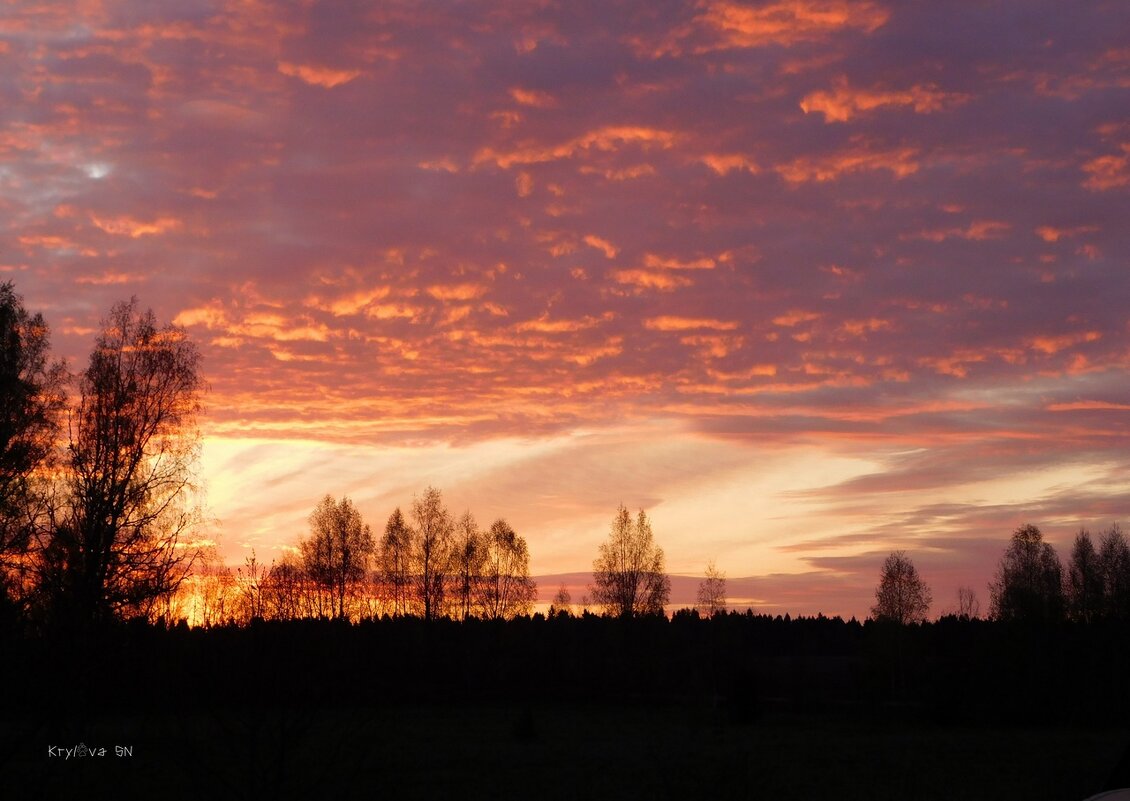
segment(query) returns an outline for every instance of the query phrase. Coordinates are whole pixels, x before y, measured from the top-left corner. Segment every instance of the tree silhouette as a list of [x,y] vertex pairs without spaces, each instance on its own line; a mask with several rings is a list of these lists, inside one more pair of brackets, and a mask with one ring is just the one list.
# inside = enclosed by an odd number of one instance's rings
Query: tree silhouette
[[379,547],[380,572],[389,597],[393,615],[404,615],[410,612],[411,582],[411,562],[413,551],[413,532],[405,520],[398,506],[388,519]]
[[457,617],[464,620],[474,614],[480,592],[479,585],[482,579],[481,573],[487,556],[486,550],[487,546],[472,513],[468,510],[462,515],[455,528],[455,540],[453,550],[453,562],[455,605],[455,612]]
[[504,519],[497,519],[491,526],[486,538],[483,567],[483,585],[482,604],[484,613],[488,618],[503,619],[529,613],[531,606],[537,595],[536,585],[529,576],[529,553],[525,539],[518,535]]
[[88,366],[79,380],[79,400],[70,420],[69,459],[61,475],[42,559],[42,584],[56,612],[85,624],[115,617],[148,614],[157,599],[175,590],[186,574],[194,553],[180,540],[200,518],[189,500],[193,469],[199,453],[199,435],[195,426],[204,384],[199,374],[200,353],[180,327],[158,327],[152,311],[140,312],[136,299],[115,306],[103,324]]
[[654,542],[651,526],[642,508],[634,524],[625,506],[621,505],[612,524],[609,539],[601,545],[593,567],[594,583],[592,590],[594,601],[603,607],[606,613],[624,617],[636,615],[662,613],[670,595],[670,581],[664,572],[664,553]]
[[979,617],[980,613],[980,602],[975,591],[971,588],[967,586],[962,586],[958,588],[958,608],[957,612],[958,616],[967,619],[975,619]]
[[872,617],[877,620],[894,622],[903,625],[920,622],[926,619],[932,600],[931,590],[920,577],[912,562],[903,551],[894,551],[886,558],[881,570],[880,582],[875,592],[876,602],[872,609]]
[[550,609],[550,617],[559,614],[572,615],[571,595],[565,583],[562,582],[553,598]]
[[41,471],[50,465],[59,428],[59,419],[65,404],[64,388],[67,377],[63,363],[49,361],[49,330],[41,314],[29,315],[11,282],[0,283],[0,596],[22,584],[27,565],[26,555],[34,525],[45,511]]
[[443,503],[440,490],[429,486],[422,495],[414,498],[412,508],[415,532],[413,543],[413,567],[414,595],[422,610],[424,619],[430,621],[445,614],[446,586],[451,563],[452,533],[453,526],[450,515]]
[[1074,541],[1068,566],[1067,589],[1068,613],[1072,619],[1082,622],[1089,622],[1102,612],[1104,590],[1103,573],[1098,554],[1087,530],[1081,529]]
[[1000,620],[1057,620],[1063,617],[1066,605],[1062,585],[1062,569],[1054,548],[1043,540],[1042,534],[1036,526],[1028,524],[1020,526],[1013,534],[1011,541],[999,564],[994,580],[990,585],[991,603],[991,617]]
[[344,496],[339,503],[327,494],[310,515],[311,537],[299,543],[305,571],[315,583],[328,592],[330,615],[339,619],[347,618],[346,599],[356,584],[364,579],[373,550],[373,541],[371,531],[349,499]]
[[1099,551],[1099,569],[1102,579],[1102,614],[1108,618],[1130,619],[1130,548],[1119,526],[1115,524],[1101,536]]
[[710,561],[707,566],[704,579],[699,585],[697,592],[697,607],[703,615],[710,617],[725,611],[727,603],[725,574],[717,569],[714,561]]

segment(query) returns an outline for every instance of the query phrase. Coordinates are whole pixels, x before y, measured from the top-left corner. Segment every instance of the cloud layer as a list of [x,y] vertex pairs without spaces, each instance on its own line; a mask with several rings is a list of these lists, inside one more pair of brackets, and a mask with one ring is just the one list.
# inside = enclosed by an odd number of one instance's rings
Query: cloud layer
[[[821,447],[829,456],[851,453],[880,467],[827,488],[823,503],[859,507],[821,525],[880,526],[873,548],[985,531],[970,521],[1001,498],[967,495],[972,475],[978,482],[1078,468],[1079,485],[1027,500],[1051,522],[1124,515],[1130,335],[1127,205],[1130,182],[1130,50],[1124,42],[1130,11],[1121,4],[985,3],[958,13],[940,6],[807,0],[767,2],[493,4],[185,2],[127,2],[19,3],[0,23],[0,273],[53,322],[56,346],[79,361],[108,306],[131,293],[186,328],[204,348],[211,394],[208,436],[398,446],[566,436],[579,429],[674,425],[680,442],[717,441],[732,449]],[[924,491],[962,508],[939,517],[912,504]],[[677,495],[652,489],[643,495],[677,507]]]

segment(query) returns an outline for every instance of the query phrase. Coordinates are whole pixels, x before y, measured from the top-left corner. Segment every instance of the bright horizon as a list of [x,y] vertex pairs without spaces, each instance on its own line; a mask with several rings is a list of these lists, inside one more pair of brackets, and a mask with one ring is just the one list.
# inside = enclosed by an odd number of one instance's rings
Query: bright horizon
[[351,497],[375,532],[429,484],[440,488],[452,513],[470,509],[482,525],[504,516],[528,542],[533,575],[587,572],[619,504],[647,511],[671,574],[699,576],[713,559],[760,612],[867,616],[884,557],[905,549],[934,593],[933,616],[956,606],[959,585],[972,586],[987,611],[987,584],[1014,528],[1033,522],[1065,560],[1074,533],[1127,522],[1130,359],[1130,47],[1130,8],[990,3],[971,9],[835,0],[509,7],[267,5],[232,3],[18,3],[0,25],[0,273],[51,326],[53,351],[81,370],[102,316],[129,296],[185,328],[203,352],[207,395],[201,471],[213,524],[203,532],[231,565],[254,551],[267,563],[308,534],[306,518],[323,494]]

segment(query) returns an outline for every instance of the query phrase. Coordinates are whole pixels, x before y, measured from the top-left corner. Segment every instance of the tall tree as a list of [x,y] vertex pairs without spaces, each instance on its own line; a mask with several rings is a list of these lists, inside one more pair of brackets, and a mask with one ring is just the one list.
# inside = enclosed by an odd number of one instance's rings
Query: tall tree
[[455,539],[453,551],[453,562],[455,605],[455,612],[458,618],[464,620],[474,614],[477,603],[486,553],[487,544],[471,512],[467,510],[455,526]]
[[11,282],[0,283],[0,597],[7,591],[9,582],[22,583],[16,573],[23,573],[27,566],[26,555],[34,523],[43,511],[42,480],[36,481],[37,475],[52,461],[59,432],[60,417],[65,404],[66,371],[62,362],[50,362],[49,329],[41,314],[29,315]]
[[960,586],[958,589],[958,607],[957,612],[958,616],[967,619],[975,619],[979,617],[980,613],[980,602],[974,590],[967,586]]
[[398,506],[388,519],[379,547],[380,572],[394,615],[404,615],[410,612],[411,568],[414,533],[405,520]]
[[199,435],[196,425],[204,384],[199,373],[200,353],[180,327],[159,327],[152,311],[140,312],[136,299],[115,306],[103,324],[88,366],[79,379],[79,401],[71,416],[69,453],[58,491],[61,503],[54,508],[43,554],[43,585],[58,612],[82,624],[123,616],[147,614],[157,599],[176,590],[190,567],[193,553],[181,539],[200,518],[191,500],[193,472],[199,453]]
[[704,616],[711,617],[725,611],[727,605],[726,588],[726,579],[725,574],[717,569],[713,560],[707,564],[705,576],[698,588],[697,595],[697,607]]
[[1102,579],[1102,614],[1108,618],[1130,619],[1130,548],[1122,531],[1116,522],[1101,536],[1099,550],[1099,569]]
[[895,551],[886,558],[881,570],[880,582],[875,593],[876,603],[872,610],[872,616],[877,620],[894,622],[903,625],[921,622],[926,619],[932,600],[931,590],[920,577],[912,562],[903,551]]
[[1103,598],[1103,573],[1098,554],[1089,533],[1086,529],[1081,529],[1074,541],[1068,566],[1067,589],[1068,613],[1072,619],[1082,622],[1089,622],[1102,612]]
[[594,578],[593,595],[595,602],[603,606],[606,613],[625,617],[646,614],[662,614],[670,595],[670,581],[664,571],[664,553],[654,542],[651,524],[642,508],[634,522],[626,508],[621,504],[612,523],[609,539],[601,545],[593,567]]
[[412,508],[415,529],[413,563],[414,594],[425,619],[429,621],[444,616],[451,557],[453,524],[449,513],[443,503],[440,490],[430,486],[421,495],[414,498]]
[[526,540],[517,534],[505,520],[500,518],[492,523],[485,544],[483,575],[483,609],[486,616],[493,619],[505,619],[520,615],[528,614],[537,595],[536,585],[529,575],[529,554]]
[[990,585],[991,605],[991,617],[1001,620],[1060,620],[1064,615],[1066,605],[1062,584],[1062,567],[1053,547],[1045,542],[1039,528],[1027,523],[1017,528],[998,566],[994,580]]
[[337,502],[328,493],[310,515],[311,536],[299,544],[306,571],[311,579],[328,592],[331,616],[340,619],[348,617],[346,602],[356,585],[365,578],[374,547],[370,528],[365,524],[359,512],[346,496]]

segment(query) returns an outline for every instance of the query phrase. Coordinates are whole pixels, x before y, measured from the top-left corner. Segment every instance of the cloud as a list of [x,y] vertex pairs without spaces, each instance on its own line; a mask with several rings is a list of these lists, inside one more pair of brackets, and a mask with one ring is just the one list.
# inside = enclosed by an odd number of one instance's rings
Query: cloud
[[279,62],[278,67],[279,72],[285,75],[298,78],[308,84],[328,89],[349,83],[363,73],[359,70],[337,70],[320,66],[301,64],[295,64],[288,62]]
[[[302,4],[22,5],[6,17],[0,63],[0,272],[51,322],[54,352],[81,366],[107,309],[133,294],[200,344],[210,392],[205,430],[222,442],[261,437],[276,445],[246,455],[284,459],[288,442],[319,467],[311,483],[402,486],[395,458],[369,471],[350,448],[432,453],[413,479],[475,485],[463,501],[528,520],[554,569],[583,568],[618,496],[675,511],[669,552],[697,570],[695,513],[710,505],[714,552],[730,574],[765,578],[764,603],[797,602],[817,578],[868,589],[883,548],[935,535],[964,571],[985,548],[957,541],[988,539],[1033,497],[1059,537],[1073,504],[1081,517],[1116,513],[1128,474],[1106,468],[1123,436],[1129,349],[1123,208],[1128,181],[1124,18],[1112,5],[982,4],[959,13],[934,4],[793,0],[613,5],[592,16],[567,5],[343,5],[330,15]],[[599,447],[550,461],[534,485],[564,510],[552,528],[535,526],[542,508],[521,489],[540,446],[598,431]],[[500,441],[521,457],[496,490],[441,468],[445,458],[470,474]],[[630,455],[709,473],[726,491],[670,476]],[[282,495],[270,524],[290,537],[308,514]],[[798,477],[841,489],[798,497],[759,482]],[[599,494],[569,523],[568,497],[591,490],[585,470],[599,478]],[[1058,462],[1063,493],[1025,480]],[[708,471],[711,463],[742,463],[739,476]],[[234,527],[259,526],[252,513],[231,512]],[[817,538],[840,545],[781,550]],[[807,563],[806,555],[862,561]]]
[[836,81],[832,90],[820,90],[806,95],[800,102],[801,109],[806,113],[823,113],[826,122],[847,122],[860,113],[887,107],[908,107],[918,114],[927,114],[941,111],[967,101],[968,95],[944,92],[932,85],[915,85],[905,90],[864,89],[852,88],[846,77],[841,76]]

